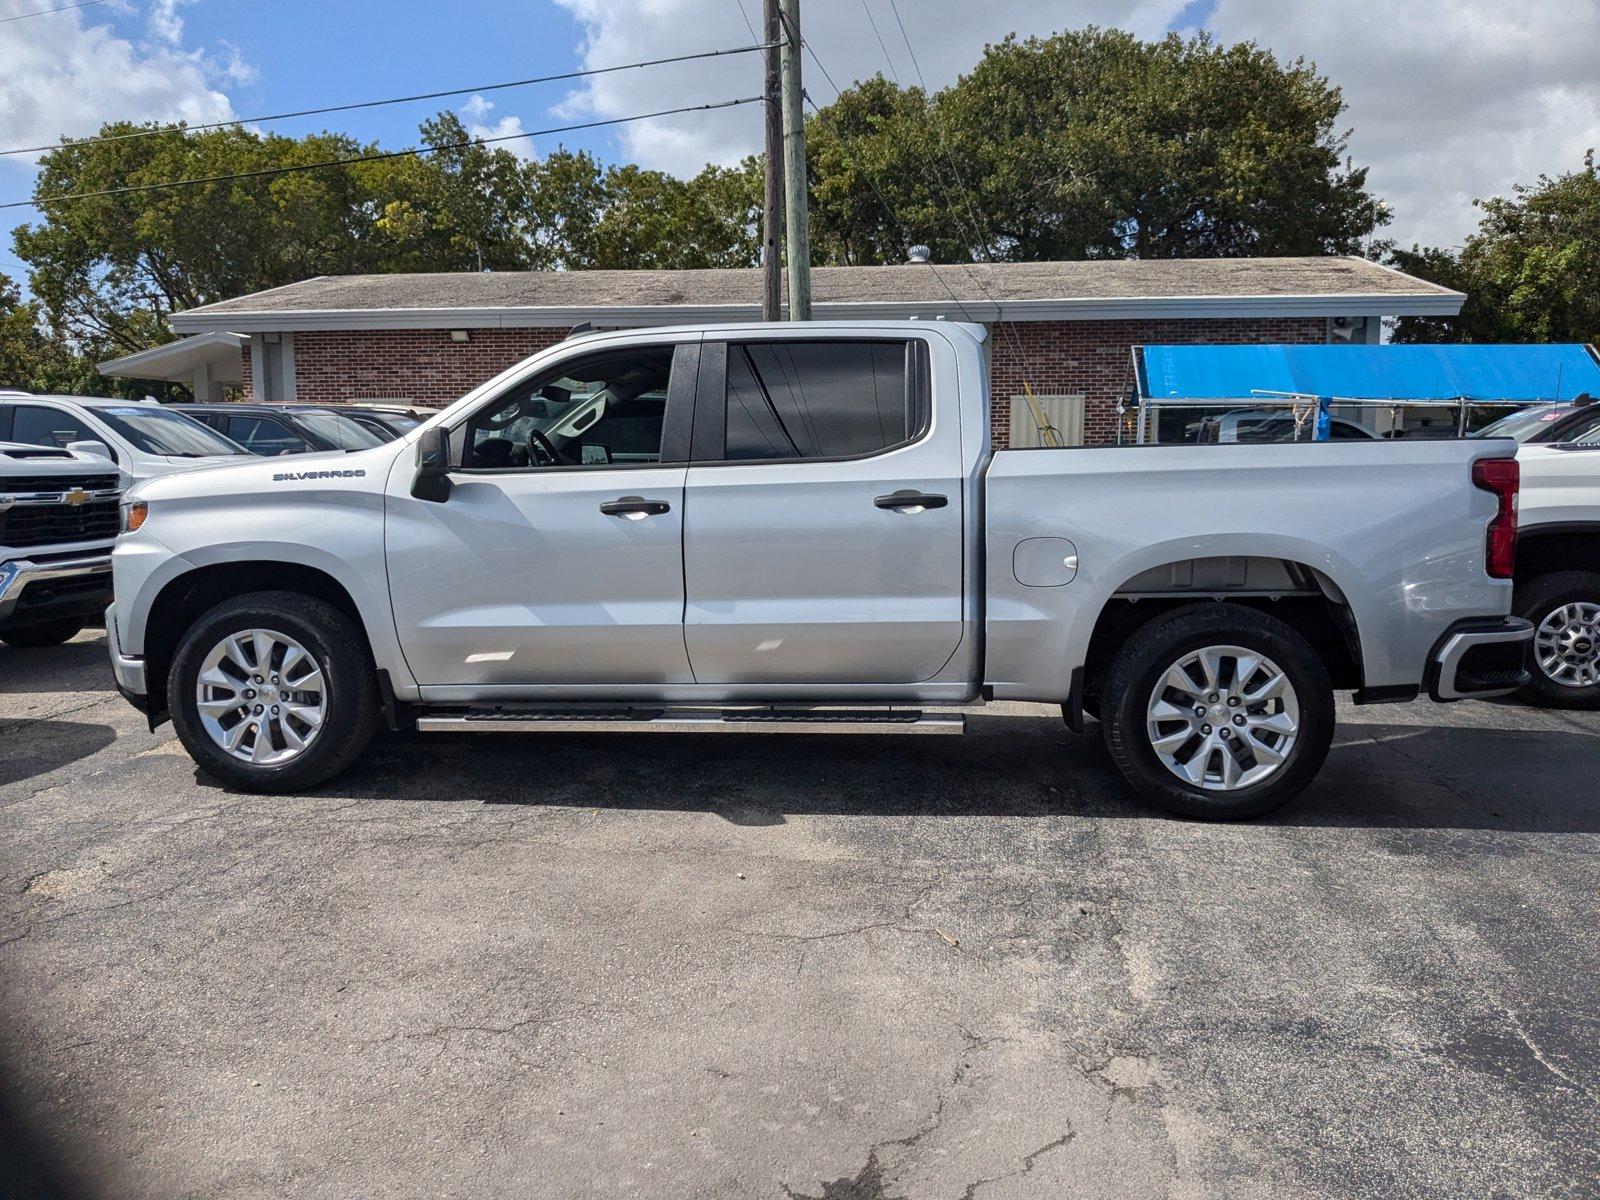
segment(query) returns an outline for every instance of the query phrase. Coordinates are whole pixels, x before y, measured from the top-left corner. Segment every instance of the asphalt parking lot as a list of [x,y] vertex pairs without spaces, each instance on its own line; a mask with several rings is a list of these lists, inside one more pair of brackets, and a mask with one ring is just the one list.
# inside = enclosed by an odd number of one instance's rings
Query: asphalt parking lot
[[290,799],[229,794],[198,775],[168,727],[152,735],[112,689],[101,633],[51,651],[0,650],[0,1063],[12,1116],[35,1139],[32,1163],[92,1197],[577,1196],[905,1198],[1594,1196],[1600,1181],[1600,718],[1480,704],[1349,709],[1325,775],[1291,810],[1261,823],[1212,827],[1155,816],[1125,790],[1095,738],[1071,735],[1050,708],[995,705],[974,714],[968,739],[384,736],[348,777]]

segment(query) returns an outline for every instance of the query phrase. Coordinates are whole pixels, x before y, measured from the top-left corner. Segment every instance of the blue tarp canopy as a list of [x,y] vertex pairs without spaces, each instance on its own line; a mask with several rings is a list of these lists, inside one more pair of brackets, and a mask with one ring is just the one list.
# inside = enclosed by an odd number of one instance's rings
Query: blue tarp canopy
[[1235,400],[1278,394],[1346,400],[1381,400],[1418,403],[1467,400],[1486,402],[1530,402],[1567,400],[1586,392],[1600,400],[1600,359],[1592,347],[1579,344],[1532,345],[1154,345],[1135,349],[1141,402],[1218,399]]

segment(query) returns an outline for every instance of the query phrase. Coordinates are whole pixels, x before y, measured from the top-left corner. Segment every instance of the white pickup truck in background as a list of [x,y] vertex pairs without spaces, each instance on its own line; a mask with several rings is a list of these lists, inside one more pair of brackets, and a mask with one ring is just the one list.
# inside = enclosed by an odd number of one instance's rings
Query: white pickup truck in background
[[1498,440],[991,450],[986,331],[949,322],[878,322],[700,326],[586,335],[546,350],[488,382],[402,440],[355,453],[260,461],[160,478],[131,492],[114,559],[116,598],[108,639],[120,689],[156,723],[170,715],[195,761],[230,786],[265,792],[311,787],[350,765],[381,720],[423,731],[960,732],[958,707],[991,698],[1057,702],[1071,726],[1097,715],[1117,764],[1143,794],[1180,813],[1228,818],[1270,811],[1309,784],[1330,748],[1336,689],[1368,702],[1503,694],[1524,684],[1531,625],[1510,617],[1517,481],[1513,442]]
[[110,551],[117,531],[118,509],[125,477],[105,458],[72,450],[0,442],[0,641],[16,647],[41,647],[64,643],[101,615],[111,597]]
[[1514,611],[1536,626],[1532,679],[1523,694],[1548,706],[1575,709],[1600,709],[1600,425],[1574,432],[1575,442],[1523,444],[1518,452],[1522,481],[1520,508],[1521,537],[1518,554]]

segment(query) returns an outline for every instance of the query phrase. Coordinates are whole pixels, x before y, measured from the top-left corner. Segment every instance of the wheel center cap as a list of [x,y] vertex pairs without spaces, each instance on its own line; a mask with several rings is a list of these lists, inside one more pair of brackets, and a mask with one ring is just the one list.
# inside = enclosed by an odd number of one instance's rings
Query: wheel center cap
[[1213,723],[1218,724],[1226,723],[1230,718],[1230,710],[1225,704],[1218,704],[1211,707],[1210,713]]
[[279,701],[279,691],[277,687],[270,685],[266,685],[260,689],[259,694],[262,701],[267,704],[277,704]]

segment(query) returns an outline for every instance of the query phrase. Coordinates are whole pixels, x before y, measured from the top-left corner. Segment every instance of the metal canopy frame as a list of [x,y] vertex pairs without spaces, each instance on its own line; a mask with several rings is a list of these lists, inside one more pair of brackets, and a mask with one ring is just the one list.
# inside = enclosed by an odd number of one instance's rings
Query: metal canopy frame
[[[1297,440],[1307,418],[1338,404],[1390,409],[1391,417],[1399,408],[1454,409],[1457,413],[1457,436],[1466,437],[1468,415],[1474,406],[1525,408],[1563,402],[1558,398],[1499,399],[1467,396],[1435,399],[1323,396],[1313,394],[1254,389],[1248,395],[1226,398],[1150,397],[1141,344],[1129,347],[1133,360],[1134,394],[1131,398],[1137,410],[1136,445],[1160,444],[1158,423],[1151,438],[1150,413],[1164,407],[1232,410],[1245,406],[1255,409],[1288,408],[1295,419]],[[1122,432],[1119,421],[1118,436]]]

